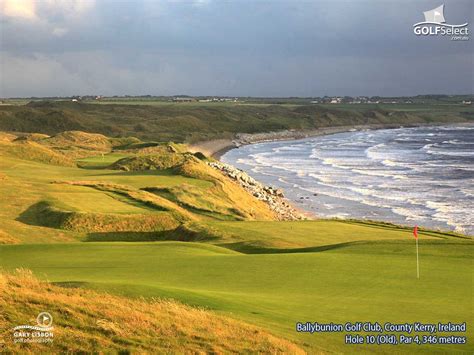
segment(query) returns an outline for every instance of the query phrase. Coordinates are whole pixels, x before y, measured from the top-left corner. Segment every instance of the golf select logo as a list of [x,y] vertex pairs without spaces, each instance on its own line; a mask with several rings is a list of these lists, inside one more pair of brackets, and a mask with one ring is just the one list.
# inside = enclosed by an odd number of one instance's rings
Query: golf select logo
[[13,337],[15,343],[52,343],[54,336],[52,322],[53,324],[53,318],[50,313],[46,312],[41,312],[36,319],[37,325],[34,326],[30,325],[24,325],[16,326],[13,330]]
[[444,3],[443,5],[428,11],[423,12],[425,19],[425,21],[414,24],[413,29],[414,34],[418,36],[450,36],[451,40],[462,41],[469,40],[469,32],[468,23],[456,25],[447,24],[444,15]]

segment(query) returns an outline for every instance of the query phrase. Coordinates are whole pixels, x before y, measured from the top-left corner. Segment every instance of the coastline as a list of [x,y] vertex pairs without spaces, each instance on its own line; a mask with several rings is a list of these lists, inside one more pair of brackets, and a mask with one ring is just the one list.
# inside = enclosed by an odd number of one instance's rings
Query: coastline
[[[431,124],[421,123],[408,125],[392,124],[358,125],[354,126],[345,126],[329,127],[308,131],[303,131],[291,130],[251,134],[238,134],[234,140],[223,140],[207,141],[208,147],[216,148],[209,154],[221,164],[220,158],[227,152],[233,149],[246,145],[265,142],[284,141],[289,141],[345,132],[352,132],[364,130],[394,129],[398,128],[409,127],[443,126],[457,123],[437,123]],[[296,219],[307,219],[312,220],[325,218],[312,211],[307,210],[298,205],[297,201],[289,200],[284,194],[284,190],[276,187],[268,186],[266,187],[281,190],[281,197],[285,202],[283,210],[291,211],[291,213],[286,213],[286,215],[300,216]],[[448,233],[460,236],[466,236],[465,233],[455,232],[451,230],[432,229],[424,227],[424,230],[429,230],[444,233]],[[462,122],[463,125],[474,126],[473,122]],[[400,224],[389,223],[395,225],[401,228],[407,228],[407,226]],[[388,223],[388,222],[380,220],[381,221],[369,221],[380,223]],[[199,151],[200,144],[193,146]],[[293,218],[284,218],[281,220],[292,220]],[[368,221],[360,220],[361,224]],[[472,238],[472,236],[467,235],[468,237]],[[350,217],[349,220],[354,220]]]
[[410,124],[404,125],[399,123],[381,124],[373,124],[323,127],[311,130],[290,130],[274,131],[258,133],[237,133],[234,139],[218,139],[203,141],[188,145],[189,151],[193,153],[200,152],[219,161],[222,156],[227,152],[233,149],[246,145],[266,142],[295,140],[346,132],[353,131],[387,129],[394,129],[404,127],[412,127],[435,126],[450,124],[444,122],[440,123],[428,123]]

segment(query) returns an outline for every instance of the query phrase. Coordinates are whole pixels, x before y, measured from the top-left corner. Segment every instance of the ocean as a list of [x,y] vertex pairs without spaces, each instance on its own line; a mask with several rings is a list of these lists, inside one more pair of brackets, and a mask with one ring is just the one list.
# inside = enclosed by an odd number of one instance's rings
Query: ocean
[[449,230],[474,236],[474,125],[455,125],[375,130],[354,131],[291,141],[268,142],[249,145],[234,149],[222,156],[221,160],[243,170],[263,183],[283,188],[286,196],[297,206],[323,218],[349,218],[385,221],[409,226],[418,225],[434,229]]

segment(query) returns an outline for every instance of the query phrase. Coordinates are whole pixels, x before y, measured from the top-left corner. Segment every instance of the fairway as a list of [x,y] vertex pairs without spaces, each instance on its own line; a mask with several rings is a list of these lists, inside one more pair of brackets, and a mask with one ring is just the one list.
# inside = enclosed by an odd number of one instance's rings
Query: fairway
[[[281,254],[243,254],[205,244],[169,242],[151,243],[95,243],[0,246],[0,266],[8,270],[19,267],[30,268],[36,275],[64,285],[89,287],[134,297],[170,297],[195,305],[202,305],[264,327],[299,344],[306,344],[307,350],[343,351],[343,333],[297,334],[294,329],[296,322],[316,321],[321,323],[357,321],[400,322],[470,322],[468,311],[472,305],[472,243],[451,238],[447,240],[421,240],[421,280],[416,279],[413,240],[367,242],[320,252]],[[448,351],[473,349],[472,345],[459,347],[454,345],[438,346],[399,347],[398,349],[413,352],[429,350]],[[368,347],[354,346],[354,350],[389,352],[388,346]],[[468,325],[468,338],[474,335]]]

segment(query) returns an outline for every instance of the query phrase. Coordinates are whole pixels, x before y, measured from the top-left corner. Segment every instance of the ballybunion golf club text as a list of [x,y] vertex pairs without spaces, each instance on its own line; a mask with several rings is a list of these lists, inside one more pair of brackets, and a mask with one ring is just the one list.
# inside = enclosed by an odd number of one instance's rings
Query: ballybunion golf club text
[[427,324],[418,322],[412,323],[392,323],[386,322],[383,326],[378,322],[348,322],[344,324],[334,323],[329,323],[325,324],[316,322],[296,322],[296,332],[302,332],[317,333],[322,332],[380,332],[401,332],[410,334],[414,332],[427,333],[432,334],[438,332],[466,332],[466,323],[449,323]]
[[[417,322],[411,323],[393,323],[387,322],[382,325],[378,322],[348,322],[344,324],[334,323],[302,322],[296,322],[296,331],[300,333],[329,333],[346,332],[344,339],[345,344],[372,344],[383,345],[416,344],[420,345],[429,344],[441,344],[445,345],[454,344],[467,344],[467,339],[465,335],[466,329],[466,322],[460,323],[440,323],[434,324]],[[363,332],[372,334],[361,335]],[[437,335],[437,333],[444,333],[444,335]],[[451,334],[453,333],[462,333],[460,334]],[[452,333],[447,335],[445,333]]]

